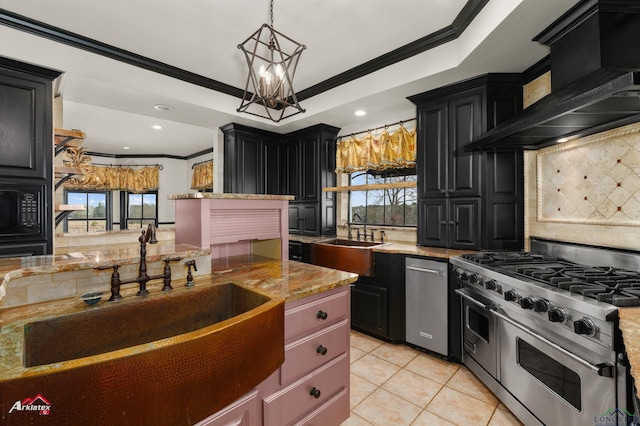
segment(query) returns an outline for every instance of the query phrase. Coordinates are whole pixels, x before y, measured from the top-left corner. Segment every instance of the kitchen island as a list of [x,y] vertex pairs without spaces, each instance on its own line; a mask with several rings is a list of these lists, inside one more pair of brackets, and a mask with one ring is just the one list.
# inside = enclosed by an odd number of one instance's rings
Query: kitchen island
[[[253,383],[254,389],[243,402],[224,409],[231,401],[214,400],[207,415],[223,409],[205,423],[215,425],[237,415],[244,416],[250,409],[253,425],[257,417],[262,418],[260,401],[264,401],[264,424],[278,424],[283,416],[314,416],[321,412],[338,420],[349,416],[349,383],[348,379],[349,357],[349,285],[358,277],[353,274],[295,262],[274,260],[252,255],[227,259],[222,270],[212,266],[213,273],[196,277],[194,290],[231,283],[269,297],[273,302],[285,301],[284,336],[287,361],[262,383]],[[34,384],[27,394],[12,394],[10,386],[1,386],[0,402],[9,408],[14,402],[34,397],[39,393],[51,403],[51,424],[64,424],[80,415],[91,416],[95,424],[108,424],[116,420],[120,424],[134,424],[147,409],[125,401],[144,401],[149,395],[137,395],[137,390],[119,387],[117,392],[105,394],[105,381],[117,380],[119,370],[104,370],[109,375],[73,384],[68,395],[47,394],[47,385],[55,375],[92,365],[107,366],[112,362],[173,345],[174,338],[78,359],[31,367],[23,366],[23,328],[29,323],[112,307],[114,302],[101,301],[89,307],[76,297],[59,299],[1,309],[0,326],[2,330],[0,365],[0,383],[8,384],[25,379]],[[151,422],[157,414],[157,424],[181,418],[177,424],[191,424],[207,417],[195,414],[198,410],[190,406],[189,390],[164,389],[163,381],[152,380],[154,406],[157,413],[144,417]],[[174,279],[174,291],[166,295],[160,291],[161,282],[150,282],[148,300],[157,297],[161,299],[194,291],[185,287],[185,278]],[[74,275],[78,261],[65,265],[56,265],[55,259],[43,260],[43,268],[53,268]],[[173,371],[183,371],[170,365],[158,365],[159,370],[151,377],[161,377]],[[123,292],[125,304],[139,300],[131,288]],[[231,395],[237,387],[232,383],[212,383]],[[1,261],[4,271],[20,266],[14,259]],[[180,409],[169,414],[160,408],[164,402]],[[11,417],[39,416],[37,412],[14,412]],[[18,269],[6,272],[12,276],[30,275],[28,271]],[[316,380],[320,382],[313,393],[305,387]],[[316,339],[322,340],[325,350],[317,351]],[[283,409],[292,402],[296,404],[297,410]],[[85,395],[82,401],[73,398],[70,394]],[[306,395],[304,404],[298,401],[299,395]],[[307,353],[310,349],[315,357],[310,359]],[[37,378],[40,374],[44,379],[40,382]]]

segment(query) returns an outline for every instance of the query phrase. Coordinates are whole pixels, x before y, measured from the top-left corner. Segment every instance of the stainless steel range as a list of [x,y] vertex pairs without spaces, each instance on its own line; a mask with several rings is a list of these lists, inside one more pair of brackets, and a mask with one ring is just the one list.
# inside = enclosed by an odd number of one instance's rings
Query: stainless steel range
[[470,254],[451,259],[457,294],[461,295],[463,322],[463,361],[526,425],[572,425],[627,424],[628,413],[634,413],[631,390],[622,341],[617,325],[617,314],[619,306],[640,306],[640,255],[635,253],[535,239],[531,241],[532,252],[503,252]]

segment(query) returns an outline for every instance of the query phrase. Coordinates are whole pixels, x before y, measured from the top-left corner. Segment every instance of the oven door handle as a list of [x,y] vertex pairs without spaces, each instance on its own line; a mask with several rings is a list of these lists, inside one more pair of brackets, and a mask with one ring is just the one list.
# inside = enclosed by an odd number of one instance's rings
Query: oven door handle
[[524,332],[552,347],[573,360],[585,366],[598,375],[605,377],[613,377],[613,366],[607,363],[593,364],[568,351],[560,346],[534,332],[534,331],[520,324],[509,317],[496,310],[493,306],[489,309],[494,315]]
[[454,289],[454,292],[466,300],[485,310],[492,312],[495,312],[491,309],[493,305],[489,304],[485,304],[477,300],[468,294],[462,289]]

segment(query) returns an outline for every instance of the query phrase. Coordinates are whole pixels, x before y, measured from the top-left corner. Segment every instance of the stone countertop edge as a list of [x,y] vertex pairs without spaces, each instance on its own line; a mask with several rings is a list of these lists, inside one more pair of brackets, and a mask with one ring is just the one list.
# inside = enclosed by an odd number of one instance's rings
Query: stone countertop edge
[[[374,252],[400,254],[446,259],[468,253],[475,253],[471,250],[462,250],[433,247],[418,246],[414,244],[389,241],[380,246],[375,246],[371,248]],[[289,241],[305,243],[311,243],[326,240],[334,239],[337,237],[316,237],[302,236],[293,234],[289,234]]]
[[[6,294],[6,287],[10,281],[18,278],[62,272],[91,269],[101,266],[111,265],[116,263],[122,265],[139,263],[140,257],[140,243],[127,243],[116,249],[107,249],[61,254],[0,259],[0,276],[2,280],[0,284],[0,301]],[[206,256],[210,254],[210,249],[202,249],[194,246],[161,242],[156,245],[147,245],[147,262],[161,261],[169,256],[189,257]]]
[[247,194],[225,193],[206,193],[194,192],[196,193],[171,194],[166,197],[170,200],[189,199],[225,199],[248,200],[277,200],[290,201],[295,199],[295,197],[291,195],[281,195],[259,194]]
[[[210,275],[194,277],[195,287],[233,283],[269,297],[273,300],[282,300],[289,302],[348,285],[356,281],[357,274],[291,261],[263,260],[239,265],[228,271],[216,273]],[[26,368],[22,364],[22,331],[26,323],[98,309],[106,304],[113,303],[103,300],[91,307],[87,307],[79,297],[75,297],[4,309],[0,321],[0,328],[3,332],[0,336],[0,345],[4,350],[0,352],[0,381],[46,373],[52,368],[51,364]],[[55,365],[67,363],[74,368],[86,364],[104,361],[109,358],[110,354],[102,354],[97,356],[62,362]],[[153,283],[148,286],[150,293],[146,298],[156,295],[167,297],[161,290],[162,283]],[[135,288],[123,290],[124,301],[136,301]],[[184,286],[185,279],[174,282],[174,292],[191,291]],[[151,342],[131,350],[138,351],[143,347],[154,347],[155,343]]]
[[[640,383],[640,307],[624,307],[618,309],[619,323],[619,327],[621,331],[630,368],[631,375],[636,383]],[[640,395],[636,395],[639,399]]]

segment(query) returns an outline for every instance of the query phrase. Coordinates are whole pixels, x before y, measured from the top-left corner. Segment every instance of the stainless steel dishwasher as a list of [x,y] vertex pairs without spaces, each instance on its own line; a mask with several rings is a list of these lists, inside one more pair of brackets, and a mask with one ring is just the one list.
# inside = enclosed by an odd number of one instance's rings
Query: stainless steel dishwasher
[[448,263],[407,257],[405,265],[406,283],[406,337],[406,342],[448,357],[448,281],[447,277]]

